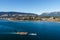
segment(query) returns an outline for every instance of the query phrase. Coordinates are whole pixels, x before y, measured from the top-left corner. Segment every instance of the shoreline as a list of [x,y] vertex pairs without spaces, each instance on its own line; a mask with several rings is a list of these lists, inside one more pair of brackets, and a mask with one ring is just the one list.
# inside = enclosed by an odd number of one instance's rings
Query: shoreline
[[60,23],[60,21],[48,21],[36,20],[7,20],[10,21],[33,21],[44,22],[56,22]]
[[53,20],[49,21],[50,20],[46,21],[48,20],[41,21],[43,20],[12,20],[8,19],[10,20],[6,19],[0,19],[3,20],[7,20],[13,22],[17,22],[18,21],[22,22],[23,21],[31,21],[36,22],[34,21],[39,22],[55,22],[60,23],[60,21],[51,21]]

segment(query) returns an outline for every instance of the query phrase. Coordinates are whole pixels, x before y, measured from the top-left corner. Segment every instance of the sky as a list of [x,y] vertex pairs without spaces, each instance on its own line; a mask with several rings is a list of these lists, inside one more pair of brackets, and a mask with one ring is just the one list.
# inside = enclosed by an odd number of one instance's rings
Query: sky
[[0,0],[0,12],[11,12],[12,11],[17,12],[21,12],[32,13],[39,14],[39,15],[45,12],[49,12],[60,11],[60,0]]

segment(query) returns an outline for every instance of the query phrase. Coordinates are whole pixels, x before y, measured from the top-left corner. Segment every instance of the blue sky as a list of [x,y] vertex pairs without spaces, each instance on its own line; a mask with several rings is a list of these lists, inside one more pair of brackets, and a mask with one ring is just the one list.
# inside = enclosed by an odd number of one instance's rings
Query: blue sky
[[33,13],[40,14],[44,12],[49,12],[60,11],[60,0],[0,0],[0,11],[5,11],[3,12],[11,11],[22,12]]

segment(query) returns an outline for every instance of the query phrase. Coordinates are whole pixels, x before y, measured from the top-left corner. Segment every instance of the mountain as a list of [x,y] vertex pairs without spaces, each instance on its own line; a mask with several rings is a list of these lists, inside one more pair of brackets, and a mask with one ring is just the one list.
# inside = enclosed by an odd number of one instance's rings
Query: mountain
[[8,14],[9,15],[17,14],[17,15],[21,14],[19,15],[29,15],[27,16],[32,15],[38,15],[33,13],[29,13],[17,12],[0,12],[0,15]]
[[60,17],[60,12],[52,12],[48,13],[43,13],[39,16],[49,16]]

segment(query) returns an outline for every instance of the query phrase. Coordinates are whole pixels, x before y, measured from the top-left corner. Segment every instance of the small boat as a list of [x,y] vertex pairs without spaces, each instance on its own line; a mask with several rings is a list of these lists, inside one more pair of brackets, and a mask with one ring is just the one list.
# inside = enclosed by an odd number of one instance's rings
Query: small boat
[[36,36],[38,34],[36,33],[29,33],[29,35],[33,35]]

